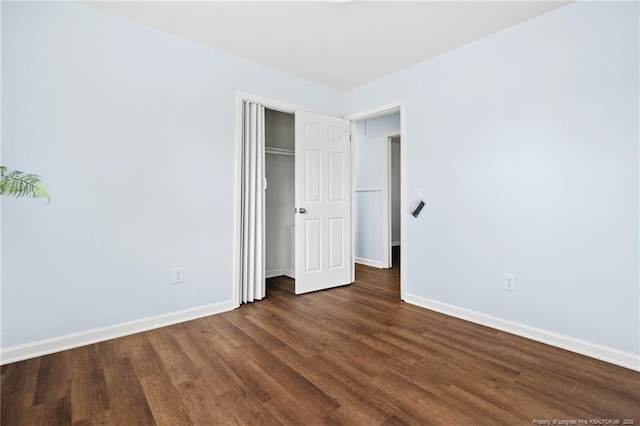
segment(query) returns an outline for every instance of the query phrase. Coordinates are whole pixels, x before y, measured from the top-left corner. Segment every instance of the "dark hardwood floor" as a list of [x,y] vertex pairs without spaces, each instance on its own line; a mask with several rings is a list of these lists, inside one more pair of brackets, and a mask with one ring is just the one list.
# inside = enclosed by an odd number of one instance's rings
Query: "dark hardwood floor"
[[391,425],[395,424],[488,425],[530,425],[536,420],[581,420],[592,421],[633,419],[640,426],[640,374],[632,371],[406,304],[399,300],[399,269],[383,270],[357,266],[357,282],[353,285],[301,296],[293,295],[293,281],[287,278],[270,279],[267,299],[223,314],[8,365],[2,366],[1,425],[143,425],[300,424]]

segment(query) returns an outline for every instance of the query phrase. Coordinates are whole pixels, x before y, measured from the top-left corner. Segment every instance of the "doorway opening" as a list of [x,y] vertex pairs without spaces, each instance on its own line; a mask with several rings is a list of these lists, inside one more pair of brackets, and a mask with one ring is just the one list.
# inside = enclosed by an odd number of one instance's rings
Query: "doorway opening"
[[382,107],[351,116],[354,139],[354,191],[353,195],[354,251],[356,263],[382,269],[392,269],[399,274],[400,288],[400,298],[404,300],[405,277],[400,272],[407,253],[404,246],[401,254],[401,244],[404,239],[405,205],[405,191],[403,183],[404,146],[402,137],[403,129],[402,103],[394,105]]
[[263,299],[267,294],[266,279],[273,277],[290,277],[296,294],[306,293],[349,284],[354,281],[351,242],[351,169],[350,122],[346,119],[306,111],[274,101],[239,93],[237,98],[236,205],[234,275],[234,298],[238,305]]
[[265,192],[265,279],[283,276],[295,279],[295,166],[294,114],[272,110],[266,107],[265,114],[265,176],[267,184]]
[[[263,299],[267,295],[266,280],[267,270],[274,274],[271,264],[267,265],[266,251],[271,248],[272,231],[266,229],[268,222],[283,222],[274,219],[279,216],[278,212],[267,215],[267,191],[268,187],[267,174],[272,174],[274,160],[267,159],[279,154],[267,154],[266,137],[270,139],[269,144],[278,146],[270,147],[270,151],[278,151],[283,158],[292,153],[293,138],[289,136],[278,137],[278,130],[287,135],[286,125],[276,124],[274,132],[273,122],[290,120],[296,110],[295,106],[268,99],[238,92],[236,99],[236,152],[234,258],[233,299],[237,306]],[[279,265],[284,249],[275,256],[275,263]],[[286,247],[286,239],[278,247]],[[277,176],[275,184],[283,176]],[[268,258],[270,262],[274,261],[270,254]]]

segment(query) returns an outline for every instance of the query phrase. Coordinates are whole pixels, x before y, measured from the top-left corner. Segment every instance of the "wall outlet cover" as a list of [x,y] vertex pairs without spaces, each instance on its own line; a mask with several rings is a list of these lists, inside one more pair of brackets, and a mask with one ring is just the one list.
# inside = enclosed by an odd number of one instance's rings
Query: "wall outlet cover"
[[515,279],[515,275],[507,273],[505,273],[504,276],[504,289],[510,291],[516,291],[516,287],[515,286],[516,284]]
[[177,268],[173,268],[172,274],[173,278],[173,283],[176,284],[183,283],[184,281],[184,267],[175,267]]

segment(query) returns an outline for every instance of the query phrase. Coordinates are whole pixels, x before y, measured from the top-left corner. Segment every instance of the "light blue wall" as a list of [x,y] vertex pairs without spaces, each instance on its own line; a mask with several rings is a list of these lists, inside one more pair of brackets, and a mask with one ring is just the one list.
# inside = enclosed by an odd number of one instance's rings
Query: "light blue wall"
[[[420,187],[429,209],[416,220],[408,220],[403,252],[407,263],[402,272],[407,281],[407,293],[632,353],[640,353],[639,236],[639,139],[638,4],[577,2],[351,91],[345,94],[346,115],[404,99],[407,194]],[[517,292],[503,291],[503,273],[516,274]]]
[[[231,299],[234,205],[235,91],[240,90],[330,114],[348,115],[404,99],[407,194],[420,187],[429,207],[417,220],[408,220],[403,250],[408,293],[630,352],[640,353],[639,235],[638,4],[577,2],[343,94],[75,3],[2,3],[2,160],[5,165],[40,173],[49,184],[54,200],[48,205],[32,200],[2,199],[2,348]],[[517,293],[502,291],[504,271],[517,275]],[[185,266],[185,285],[171,285],[171,267]]]
[[[162,314],[232,300],[236,110],[236,91],[242,91],[334,115],[341,115],[343,98],[341,93],[162,32],[133,23],[80,3],[2,3],[2,164],[39,173],[50,186],[51,204],[27,199],[4,199],[2,209],[2,348]],[[177,286],[171,283],[171,269],[176,266],[185,266],[185,284]]]
[[[400,130],[400,113],[396,113],[356,122],[354,140],[354,174],[355,178],[354,187],[355,191],[353,203],[355,211],[355,258],[365,259],[369,261],[382,262],[383,258],[382,236],[384,199],[383,195],[384,176],[383,171],[386,166],[384,162],[386,157],[387,143],[382,136],[388,133]],[[368,191],[360,191],[364,188]]]

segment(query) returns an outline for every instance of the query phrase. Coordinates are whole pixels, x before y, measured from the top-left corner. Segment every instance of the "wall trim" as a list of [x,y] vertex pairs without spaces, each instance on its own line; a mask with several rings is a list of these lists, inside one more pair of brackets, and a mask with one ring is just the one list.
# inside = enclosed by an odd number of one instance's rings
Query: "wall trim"
[[635,354],[583,340],[503,319],[419,296],[405,293],[404,301],[414,305],[461,319],[543,343],[583,355],[640,372],[640,354]]
[[268,279],[284,275],[284,268],[279,268],[281,269],[275,269],[266,271],[265,274],[265,278]]
[[98,328],[53,338],[15,346],[0,350],[0,365],[7,364],[79,347],[117,338],[175,324],[230,311],[238,307],[234,300],[217,303],[141,319],[106,327]]
[[275,269],[267,271],[266,270],[265,277],[266,279],[282,276],[286,276],[290,278],[295,279],[295,273],[293,270],[285,268],[278,268],[280,269]]
[[371,119],[380,116],[391,114],[402,110],[404,104],[404,100],[401,100],[376,107],[347,116],[346,118],[352,121],[356,121],[364,119]]
[[[387,269],[392,267],[392,246],[391,242],[392,238],[392,219],[393,215],[392,196],[392,147],[392,138],[397,137],[402,137],[400,129],[383,134],[382,139],[382,143],[384,147],[382,156],[383,166],[381,171],[383,176],[383,204],[382,227],[382,248],[383,256],[382,263]],[[400,185],[402,188],[402,181]]]
[[375,260],[367,259],[365,258],[355,257],[355,263],[361,264],[381,269],[384,269],[384,265],[383,262]]

